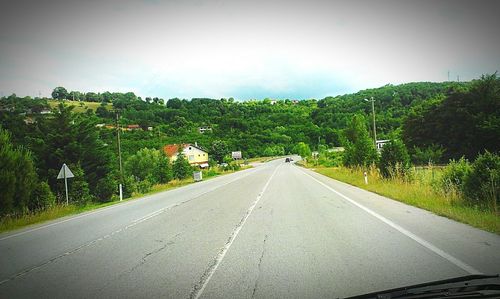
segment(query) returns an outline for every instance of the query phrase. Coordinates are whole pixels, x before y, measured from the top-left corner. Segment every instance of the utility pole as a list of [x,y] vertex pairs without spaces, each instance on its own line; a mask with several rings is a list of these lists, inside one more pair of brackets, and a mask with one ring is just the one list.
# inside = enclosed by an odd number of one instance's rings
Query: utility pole
[[117,139],[118,150],[119,160],[120,182],[119,185],[120,201],[122,201],[123,197],[122,189],[123,179],[122,159],[121,154],[120,132],[119,121],[119,115],[118,110],[115,110],[116,116]]
[[374,101],[375,101],[373,97],[371,97],[370,100],[366,99],[364,99],[364,101],[369,102],[371,102],[372,106],[373,122],[373,129],[374,141],[375,149],[377,145],[376,142],[377,139],[376,134],[376,125],[375,116]]

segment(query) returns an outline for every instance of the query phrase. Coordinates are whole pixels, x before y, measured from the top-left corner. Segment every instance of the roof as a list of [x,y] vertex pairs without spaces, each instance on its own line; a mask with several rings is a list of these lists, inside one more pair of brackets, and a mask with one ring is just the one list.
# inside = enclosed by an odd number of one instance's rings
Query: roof
[[202,151],[206,152],[206,151],[198,146],[191,144],[168,144],[163,147],[164,151],[168,157],[171,157],[178,153],[178,151],[179,147],[183,148],[183,149],[189,146],[194,147]]
[[178,153],[178,150],[180,146],[183,147],[185,146],[182,144],[168,144],[163,147],[164,151],[168,157],[172,157],[174,155]]

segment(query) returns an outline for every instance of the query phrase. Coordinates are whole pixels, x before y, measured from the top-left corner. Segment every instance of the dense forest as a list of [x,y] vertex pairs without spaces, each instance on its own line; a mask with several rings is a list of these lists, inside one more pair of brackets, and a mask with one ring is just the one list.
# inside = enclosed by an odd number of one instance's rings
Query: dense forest
[[[141,98],[132,93],[104,93],[68,91],[63,87],[55,87],[51,98],[18,97],[14,94],[0,98],[0,142],[2,146],[2,189],[11,190],[12,198],[8,200],[2,195],[2,213],[34,209],[44,204],[27,204],[30,193],[54,201],[52,193],[60,198],[63,186],[57,183],[56,177],[62,163],[67,163],[76,174],[72,183],[80,193],[74,196],[84,202],[89,200],[108,201],[116,191],[117,180],[138,180],[138,175],[131,173],[140,159],[154,159],[159,172],[147,179],[153,183],[168,181],[173,174],[161,173],[167,166],[161,150],[163,145],[173,143],[196,143],[219,158],[211,163],[222,162],[231,151],[242,151],[244,158],[301,153],[341,146],[348,149],[344,163],[363,164],[377,160],[376,153],[371,158],[359,157],[352,150],[358,141],[362,152],[370,151],[370,142],[372,109],[371,103],[363,100],[373,98],[376,115],[377,139],[392,139],[401,141],[413,163],[424,164],[431,160],[435,163],[445,163],[450,159],[458,159],[463,156],[472,160],[479,154],[488,151],[496,153],[500,147],[500,78],[495,73],[470,82],[451,82],[437,83],[423,82],[384,86],[379,88],[363,90],[356,93],[315,100],[270,99],[243,101],[204,98],[182,99]],[[29,166],[32,185],[24,199],[15,199],[15,189],[25,185],[16,182],[16,165],[21,165],[20,161]],[[126,170],[131,169],[123,179],[118,173],[117,126],[121,127],[121,151]],[[361,145],[355,133],[357,128],[368,128]],[[95,102],[98,108],[90,108],[89,102]]]

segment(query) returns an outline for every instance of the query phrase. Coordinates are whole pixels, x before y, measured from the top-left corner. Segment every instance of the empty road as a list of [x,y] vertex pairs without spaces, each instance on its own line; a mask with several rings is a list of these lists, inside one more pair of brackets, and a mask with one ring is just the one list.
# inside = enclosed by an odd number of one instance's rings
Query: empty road
[[0,235],[0,298],[158,298],[300,298],[345,297],[395,287],[476,273],[500,274],[500,237],[336,181],[279,159],[250,169],[79,215]]

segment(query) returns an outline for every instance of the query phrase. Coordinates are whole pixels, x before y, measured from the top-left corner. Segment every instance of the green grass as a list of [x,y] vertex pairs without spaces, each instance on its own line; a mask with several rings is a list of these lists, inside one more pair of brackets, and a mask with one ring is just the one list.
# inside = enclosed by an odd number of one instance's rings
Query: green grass
[[375,168],[368,171],[368,184],[364,183],[363,169],[352,169],[341,167],[331,168],[309,166],[319,173],[335,179],[361,188],[432,212],[438,215],[446,217],[493,233],[500,234],[500,216],[491,211],[477,207],[468,205],[462,200],[458,194],[446,194],[437,190],[433,185],[439,178],[441,174],[441,169],[416,169],[414,173],[414,178],[411,182],[395,179],[392,180],[382,179]]
[[[91,102],[77,101],[65,100],[64,103],[69,106],[75,106],[74,110],[73,111],[77,113],[82,113],[86,112],[87,109],[92,109],[95,113],[95,111],[101,104],[98,102]],[[57,100],[49,100],[48,103],[49,104],[51,108],[55,108],[61,103]],[[109,111],[112,107],[113,106],[111,104],[107,104],[106,107]]]
[[[0,233],[17,229],[30,225],[41,223],[63,217],[78,214],[89,211],[120,203],[121,202],[116,200],[111,202],[101,203],[91,203],[84,206],[72,204],[68,205],[57,205],[36,213],[27,214],[20,217],[4,217],[0,219]],[[153,186],[151,190],[146,193],[135,193],[129,198],[122,200],[124,201],[137,200],[145,196],[177,188],[194,183],[194,181],[192,177],[182,180],[173,180],[165,184],[158,184]],[[202,180],[208,180],[219,176],[237,172],[232,170],[224,171],[217,170],[217,174],[210,176],[204,176]],[[246,166],[241,168],[241,170],[251,168],[251,166]]]

